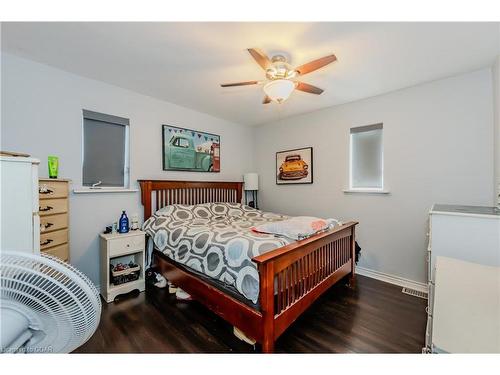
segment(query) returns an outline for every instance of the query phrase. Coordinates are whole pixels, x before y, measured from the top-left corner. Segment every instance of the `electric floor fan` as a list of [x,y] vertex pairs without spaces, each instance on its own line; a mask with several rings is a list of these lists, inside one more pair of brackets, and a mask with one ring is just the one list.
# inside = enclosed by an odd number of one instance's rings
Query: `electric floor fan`
[[1,343],[0,351],[4,353],[68,353],[76,349],[90,338],[98,327],[101,311],[101,303],[98,291],[89,278],[72,266],[52,256],[14,252],[0,251],[0,270],[1,288],[0,311],[1,329],[0,333]]

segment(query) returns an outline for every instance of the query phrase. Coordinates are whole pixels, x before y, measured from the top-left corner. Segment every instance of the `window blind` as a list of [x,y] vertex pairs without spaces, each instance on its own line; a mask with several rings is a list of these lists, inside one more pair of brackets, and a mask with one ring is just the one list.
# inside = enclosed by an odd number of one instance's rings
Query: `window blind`
[[383,127],[382,123],[373,125],[351,128],[350,132],[351,142],[351,188],[372,189],[383,189],[383,142],[382,133]]
[[85,110],[83,110],[83,186],[89,186],[101,182],[98,186],[109,187],[125,187],[126,181],[126,164],[127,150],[126,150],[128,119]]

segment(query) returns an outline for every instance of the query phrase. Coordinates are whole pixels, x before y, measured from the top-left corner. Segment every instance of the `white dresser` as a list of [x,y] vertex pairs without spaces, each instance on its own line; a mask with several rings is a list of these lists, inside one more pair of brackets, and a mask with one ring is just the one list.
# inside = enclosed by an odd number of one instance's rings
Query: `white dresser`
[[[433,318],[435,283],[435,276],[436,260],[438,256],[451,258],[486,266],[500,267],[500,210],[493,207],[461,206],[435,204],[431,210],[429,216],[429,241],[427,257],[428,265],[428,283],[429,287],[428,312],[428,318],[426,334],[426,351],[433,352],[433,333],[441,327],[434,324]],[[457,278],[467,278],[470,276],[457,274]]]
[[0,225],[1,231],[0,250],[7,250],[28,252],[38,254],[40,253],[40,221],[38,213],[39,208],[38,191],[38,167],[39,161],[33,158],[0,156],[0,165],[1,183],[0,187],[1,205],[1,221]]

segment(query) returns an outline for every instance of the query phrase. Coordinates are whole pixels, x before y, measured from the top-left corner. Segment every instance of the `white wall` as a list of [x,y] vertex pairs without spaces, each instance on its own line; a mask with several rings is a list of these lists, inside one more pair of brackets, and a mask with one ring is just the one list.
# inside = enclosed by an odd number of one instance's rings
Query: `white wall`
[[[260,177],[259,204],[263,209],[295,215],[312,215],[359,220],[358,240],[363,250],[360,266],[419,282],[425,281],[426,224],[428,211],[434,202],[491,206],[493,194],[493,156],[492,77],[490,69],[475,72],[397,91],[387,94],[286,119],[259,127],[256,132],[256,167]],[[370,195],[346,194],[341,191],[348,186],[349,127],[375,124],[381,122],[384,126],[385,184],[391,195]],[[310,185],[275,185],[275,152],[306,146],[314,147],[314,183]]]
[[493,92],[494,114],[494,147],[495,151],[494,162],[494,173],[495,175],[494,180],[495,196],[494,201],[500,208],[500,56],[498,56],[493,66]]
[[[253,138],[252,129],[100,82],[88,79],[11,55],[2,54],[1,149],[28,153],[41,160],[40,176],[47,177],[47,155],[57,155],[60,159],[59,177],[72,179],[74,187],[82,185],[81,159],[82,108],[130,119],[130,159],[132,187],[137,187],[136,179],[151,178],[163,179],[234,180],[241,181],[243,173],[253,170]],[[70,232],[71,262],[99,285],[98,233],[114,221],[118,220],[121,210],[142,215],[139,193],[70,194]],[[161,144],[162,124],[168,124],[210,132],[221,135],[221,173],[171,172],[162,172],[162,153]]]

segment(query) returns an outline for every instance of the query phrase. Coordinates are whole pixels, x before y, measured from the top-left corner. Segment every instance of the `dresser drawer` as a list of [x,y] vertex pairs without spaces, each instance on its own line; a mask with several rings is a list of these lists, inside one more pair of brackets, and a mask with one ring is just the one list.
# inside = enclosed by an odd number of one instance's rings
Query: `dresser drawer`
[[42,250],[66,243],[68,242],[68,230],[66,229],[56,231],[47,233],[42,233],[40,236],[40,249]]
[[64,213],[65,214],[59,214],[47,216],[40,217],[40,232],[43,233],[51,232],[57,230],[68,228],[68,214]]
[[53,247],[48,249],[42,250],[43,253],[58,257],[59,258],[65,261],[69,261],[69,248],[68,243]]
[[128,253],[132,251],[139,251],[144,250],[145,246],[145,240],[144,236],[130,236],[128,237],[111,239],[108,244],[109,248],[109,256],[111,257],[120,255],[124,253]]
[[68,203],[67,199],[43,199],[45,200],[40,200],[39,205],[39,215],[42,216],[51,215],[61,213],[66,213],[68,209]]
[[39,180],[39,199],[63,198],[68,196],[68,183],[65,181],[61,181]]

